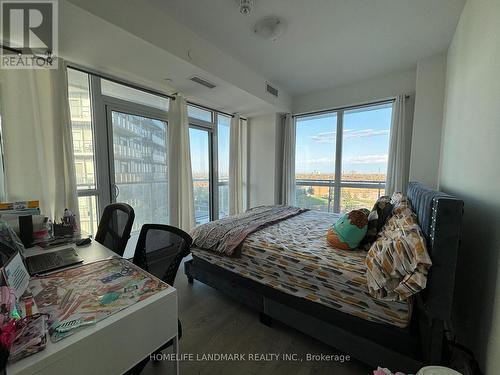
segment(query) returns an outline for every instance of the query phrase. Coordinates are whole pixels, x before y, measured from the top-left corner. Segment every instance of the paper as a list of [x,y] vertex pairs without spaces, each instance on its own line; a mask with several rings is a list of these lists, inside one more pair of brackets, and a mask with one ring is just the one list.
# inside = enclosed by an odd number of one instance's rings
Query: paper
[[3,268],[4,277],[7,285],[14,289],[17,300],[23,295],[27,288],[30,280],[30,276],[24,264],[21,256],[19,252],[16,253],[6,264]]

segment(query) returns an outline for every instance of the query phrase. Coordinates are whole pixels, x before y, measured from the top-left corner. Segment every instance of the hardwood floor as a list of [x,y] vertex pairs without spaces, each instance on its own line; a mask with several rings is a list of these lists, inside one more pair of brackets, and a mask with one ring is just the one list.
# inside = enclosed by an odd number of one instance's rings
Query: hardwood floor
[[[215,290],[195,280],[193,285],[188,284],[181,264],[175,284],[179,294],[179,312],[183,327],[183,335],[179,344],[181,353],[192,353],[195,358],[206,353],[234,353],[245,354],[245,361],[184,361],[180,363],[180,374],[220,375],[227,374],[255,375],[260,374],[297,374],[301,375],[316,374],[354,375],[372,373],[372,369],[361,363],[352,359],[343,363],[331,361],[306,361],[306,354],[343,354],[324,344],[278,322],[273,322],[272,326],[268,327],[260,323],[258,314]],[[269,353],[278,354],[296,354],[297,361],[248,361],[249,353],[261,355]],[[171,364],[166,362],[149,363],[142,373],[146,375],[166,374],[172,373]]]

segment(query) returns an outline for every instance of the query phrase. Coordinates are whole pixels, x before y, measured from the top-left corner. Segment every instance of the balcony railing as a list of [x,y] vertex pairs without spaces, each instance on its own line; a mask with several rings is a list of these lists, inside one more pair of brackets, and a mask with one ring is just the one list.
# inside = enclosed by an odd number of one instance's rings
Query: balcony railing
[[346,212],[354,209],[363,208],[367,208],[371,209],[377,198],[384,194],[385,188],[385,181],[361,180],[342,180],[339,185],[340,196],[336,198],[335,193],[337,183],[332,179],[296,179],[296,204],[301,207],[328,212]]

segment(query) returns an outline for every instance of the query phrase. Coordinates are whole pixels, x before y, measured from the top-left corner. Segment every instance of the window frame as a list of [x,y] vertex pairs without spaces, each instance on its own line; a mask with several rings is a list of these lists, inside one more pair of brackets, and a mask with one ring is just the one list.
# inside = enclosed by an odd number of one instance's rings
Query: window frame
[[209,135],[209,165],[210,169],[209,176],[209,221],[211,221],[219,219],[219,207],[218,190],[219,186],[218,169],[218,133],[217,126],[219,113],[213,110],[211,111],[206,108],[192,104],[188,104],[188,106],[196,107],[212,113],[212,121],[210,122],[199,119],[198,118],[188,117],[189,127],[192,128],[207,131]]
[[[335,171],[333,183],[327,182],[326,184],[320,182],[315,185],[310,184],[306,181],[297,183],[298,179],[295,177],[295,187],[300,186],[327,186],[333,189],[333,211],[328,210],[328,212],[341,213],[342,191],[343,188],[376,189],[380,190],[385,189],[386,181],[373,183],[364,183],[342,182],[342,158],[343,148],[344,126],[344,115],[346,111],[380,106],[386,104],[391,104],[393,110],[395,98],[389,99],[363,104],[315,112],[300,114],[294,116],[294,122],[301,118],[305,118],[322,114],[336,114],[336,123],[335,130],[336,134],[335,145]],[[295,139],[295,148],[297,143]]]

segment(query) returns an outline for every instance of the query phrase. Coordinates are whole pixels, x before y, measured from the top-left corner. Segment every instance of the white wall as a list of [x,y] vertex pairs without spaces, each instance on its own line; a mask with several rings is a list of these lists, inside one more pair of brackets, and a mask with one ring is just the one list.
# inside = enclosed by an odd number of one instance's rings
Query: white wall
[[396,96],[394,95],[405,93],[409,94],[415,92],[415,86],[416,70],[413,69],[405,71],[397,72],[348,85],[340,86],[325,90],[297,96],[293,98],[293,113],[298,113],[322,110],[370,102]]
[[[59,5],[59,54],[69,61],[108,75],[169,94],[179,92],[194,102],[212,107],[219,110],[247,115],[276,112],[278,108],[232,83],[212,74],[188,61],[121,28],[67,1],[60,0]],[[218,86],[211,90],[194,83],[188,79],[194,75],[201,75]],[[170,83],[165,80],[166,76],[172,79]]]
[[411,161],[410,166],[410,180],[419,181],[433,187],[437,187],[438,182],[440,150],[442,126],[446,70],[446,54],[442,53],[419,61],[417,65],[415,106],[413,127]]
[[277,160],[280,140],[280,132],[278,126],[278,114],[272,114],[259,116],[250,118],[248,124],[248,145],[249,153],[248,172],[249,176],[248,193],[248,207],[254,207],[260,205],[271,205],[277,203],[277,196],[279,189],[279,177],[281,173],[279,169],[280,162]]
[[[96,0],[68,0],[72,3],[104,20],[123,31],[140,39],[146,45],[157,48],[172,55],[186,64],[194,66],[200,70],[202,76],[218,84],[219,79],[234,86],[240,90],[239,95],[246,94],[257,98],[269,107],[277,107],[273,110],[289,111],[291,107],[291,99],[288,93],[280,87],[280,94],[278,98],[268,94],[265,90],[265,82],[270,78],[262,76],[240,61],[199,36],[181,22],[175,19],[166,11],[158,11],[158,7],[150,6],[147,1],[139,2],[135,0],[120,0],[119,8],[116,2],[112,2]],[[139,66],[153,63],[158,65],[157,54],[151,55],[143,52],[143,48],[137,50],[133,48],[115,48],[114,43],[121,43],[121,39],[116,39],[102,49],[104,53],[112,50],[123,59],[130,59],[131,53],[140,58]],[[160,82],[166,77],[174,78],[174,85],[192,75],[176,74],[175,64],[164,65],[163,73],[156,78]],[[87,51],[92,56],[99,53],[101,49]],[[217,89],[211,90],[204,90],[199,93],[206,92],[216,95]],[[92,33],[97,29],[83,30],[81,34]],[[183,81],[178,88],[183,91],[186,86]],[[93,38],[91,43],[86,43],[91,46],[100,39]],[[148,67],[144,66],[144,73],[148,74]],[[64,2],[67,8],[74,5]],[[247,100],[245,95],[241,100]],[[231,101],[231,97],[226,98]]]
[[472,347],[486,374],[497,374],[500,367],[500,281],[499,274],[500,232],[500,168],[498,164],[500,159],[500,0],[469,0],[465,6],[448,53],[446,89],[440,172],[440,188],[465,200],[463,236],[457,279],[455,324],[461,342]]

